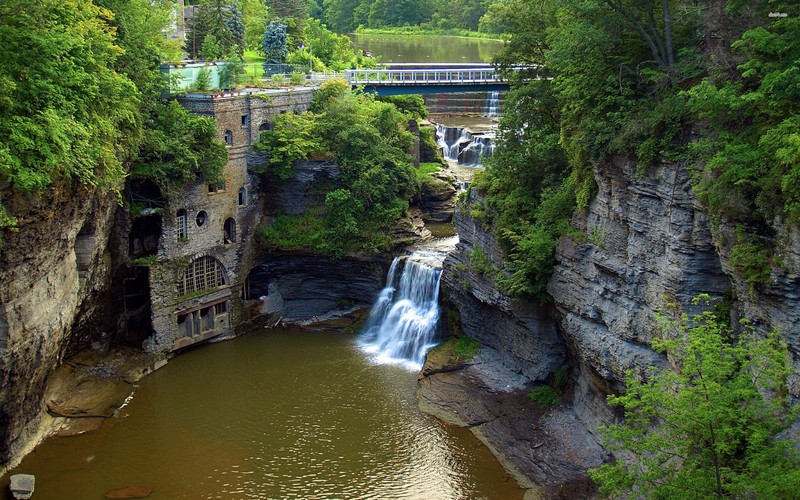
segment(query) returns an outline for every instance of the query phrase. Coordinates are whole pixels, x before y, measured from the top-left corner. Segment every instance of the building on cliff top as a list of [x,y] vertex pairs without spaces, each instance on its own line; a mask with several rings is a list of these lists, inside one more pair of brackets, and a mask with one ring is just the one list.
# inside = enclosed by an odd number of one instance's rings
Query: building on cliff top
[[[188,95],[178,98],[179,102],[193,113],[213,117],[217,126],[217,137],[227,145],[228,155],[223,184],[196,184],[187,186],[176,200],[155,202],[158,209],[146,208],[133,220],[128,238],[129,258],[145,264],[137,267],[125,290],[126,318],[125,330],[136,328],[150,333],[143,345],[149,352],[170,352],[213,338],[230,335],[243,319],[243,300],[248,297],[246,278],[253,265],[252,238],[263,211],[258,189],[258,177],[252,171],[259,158],[249,147],[259,139],[260,132],[269,129],[276,114],[307,111],[312,97],[311,87],[266,91],[242,91],[233,93]],[[146,186],[141,186],[133,195],[133,201],[158,198],[158,193],[148,195]],[[149,296],[141,290],[149,290]]]

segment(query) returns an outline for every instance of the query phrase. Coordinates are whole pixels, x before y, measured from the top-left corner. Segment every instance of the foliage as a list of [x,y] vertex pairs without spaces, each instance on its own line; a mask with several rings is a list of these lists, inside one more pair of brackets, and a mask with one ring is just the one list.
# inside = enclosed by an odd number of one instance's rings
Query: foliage
[[198,71],[198,75],[193,84],[193,89],[201,91],[209,90],[212,84],[211,77],[211,72],[209,68],[203,67]]
[[428,112],[424,100],[421,95],[415,94],[409,94],[407,95],[396,95],[379,97],[379,101],[391,103],[399,110],[408,114],[412,119],[417,120],[423,119],[428,117]]
[[243,60],[239,54],[232,50],[225,59],[225,64],[220,68],[219,72],[220,88],[225,89],[233,89],[240,82],[242,77],[245,73],[245,65]]
[[477,341],[467,336],[462,334],[455,340],[454,353],[458,358],[469,361],[471,360],[480,352],[481,344]]
[[227,161],[227,151],[225,145],[216,140],[216,124],[212,118],[193,115],[174,100],[166,105],[153,107],[151,115],[147,119],[147,125],[137,157],[133,160],[130,171],[130,178],[150,179],[157,184],[164,195],[173,196],[187,183],[200,179],[211,184],[224,182],[222,173]]
[[494,269],[487,253],[480,247],[475,247],[469,255],[470,264],[474,271],[481,275],[487,275]]
[[[653,342],[655,348],[666,353],[676,370],[648,370],[643,380],[632,371],[626,376],[627,393],[620,396],[609,396],[609,404],[625,409],[625,423],[604,428],[603,432],[613,450],[624,450],[634,455],[631,463],[621,460],[589,472],[605,494],[625,493],[634,497],[663,498],[697,498],[720,497],[753,498],[793,498],[800,487],[800,460],[790,444],[776,438],[776,434],[787,426],[796,414],[787,412],[787,377],[791,370],[786,345],[778,331],[757,339],[745,321],[737,338],[726,323],[719,320],[712,312],[706,311],[693,317],[661,318],[662,338]],[[700,296],[695,303],[706,299]]]
[[558,405],[560,401],[560,397],[552,387],[544,385],[536,387],[529,391],[526,397],[537,404],[542,410],[546,411]]
[[267,152],[269,156],[269,171],[284,181],[294,176],[294,163],[308,158],[310,154],[320,148],[320,141],[314,132],[315,120],[313,113],[307,112],[302,114],[287,113],[276,116],[274,120],[272,129],[261,133],[260,141],[252,145],[255,149]]
[[[5,196],[10,190],[40,192],[55,183],[79,182],[88,186],[117,190],[124,173],[122,159],[134,149],[139,124],[137,113],[139,93],[133,81],[113,69],[123,52],[114,40],[114,30],[109,23],[113,13],[86,0],[57,1],[51,0],[24,1],[8,0],[2,7],[3,16],[0,25],[0,40],[7,49],[0,54],[0,178]],[[16,216],[0,206],[0,228],[14,224]]]
[[493,4],[502,2],[502,0],[404,0],[400,1],[378,0],[324,0],[322,14],[325,21],[337,32],[349,32],[357,29],[383,29],[395,27],[405,30],[416,28],[429,32],[433,31],[440,32],[450,31],[455,32],[476,31],[484,15]]
[[257,228],[256,240],[266,249],[287,251],[296,250],[312,250],[324,253],[326,249],[324,238],[324,219],[317,214],[308,213],[303,215],[279,215],[269,226]]
[[448,184],[446,182],[433,176],[433,174],[440,171],[442,167],[442,163],[421,163],[419,167],[415,171],[418,184],[422,187],[426,187],[432,190],[440,189]]
[[202,59],[207,60],[217,60],[221,58],[222,54],[221,48],[216,36],[211,33],[204,37],[198,56]]
[[380,102],[370,95],[351,92],[346,82],[334,80],[325,83],[316,93],[309,112],[302,114],[286,114],[276,117],[273,130],[262,133],[262,141],[254,147],[270,153],[269,169],[284,180],[292,176],[294,163],[310,156],[333,158],[337,160],[341,175],[341,185],[326,194],[324,206],[319,207],[325,223],[319,236],[325,244],[314,248],[337,257],[348,251],[376,252],[385,250],[390,242],[385,231],[408,209],[408,200],[416,195],[418,189],[413,166],[407,152],[413,143],[413,136],[407,129],[407,117],[390,104]]
[[261,49],[263,36],[267,26],[269,14],[269,8],[267,5],[267,0],[240,0],[243,21],[244,25],[244,46],[246,50],[255,51]]
[[[196,11],[190,31],[186,37],[186,50],[193,58],[197,55],[205,55],[207,59],[215,59],[229,53],[234,49],[240,56],[244,49],[244,22],[236,0],[203,0]],[[209,35],[214,37],[206,49],[206,40]]]
[[264,63],[265,67],[269,64],[281,64],[285,63],[288,54],[287,43],[286,25],[278,21],[271,21],[267,27],[262,39],[262,48],[265,55]]

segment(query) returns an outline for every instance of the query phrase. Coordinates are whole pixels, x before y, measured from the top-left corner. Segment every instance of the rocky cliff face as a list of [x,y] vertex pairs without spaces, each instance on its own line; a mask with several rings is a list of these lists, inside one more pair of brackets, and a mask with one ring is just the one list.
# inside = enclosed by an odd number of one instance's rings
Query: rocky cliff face
[[268,324],[296,324],[308,326],[344,319],[348,320],[368,310],[384,285],[386,270],[384,261],[349,258],[333,261],[323,257],[310,255],[278,255],[265,258],[252,270],[248,278],[250,295],[253,299],[246,306],[253,321]]
[[10,201],[17,213],[27,214],[19,223],[19,231],[5,235],[5,244],[0,255],[0,352],[2,380],[0,384],[0,463],[12,463],[35,446],[48,430],[42,401],[47,379],[79,336],[86,338],[102,335],[104,312],[109,310],[106,293],[112,273],[112,257],[108,244],[116,203],[115,195],[87,191],[78,193],[64,188],[52,190],[43,197],[30,196]]
[[579,386],[583,396],[576,398],[578,412],[587,422],[606,423],[612,418],[601,402],[607,392],[623,390],[624,371],[631,369],[640,372],[650,365],[660,366],[667,363],[663,356],[650,349],[651,340],[658,331],[654,313],[676,303],[681,311],[691,314],[697,311],[690,300],[703,292],[715,297],[733,296],[733,317],[748,317],[762,333],[779,327],[790,344],[796,369],[789,388],[796,398],[799,394],[800,312],[796,307],[800,292],[797,230],[782,229],[779,250],[784,267],[773,270],[770,286],[751,288],[729,263],[729,251],[733,229],[720,222],[712,223],[693,194],[689,168],[685,165],[665,163],[652,168],[642,177],[637,175],[634,162],[622,158],[597,167],[595,171],[598,193],[585,213],[577,214],[573,222],[586,234],[586,242],[564,237],[557,250],[558,264],[547,288],[554,300],[561,331],[582,371]]
[[[483,250],[494,268],[503,268],[502,254],[493,235],[461,210],[454,217],[461,242],[445,264],[444,280],[447,297],[460,312],[464,331],[484,345],[476,363],[463,367],[431,363],[421,383],[420,399],[422,407],[452,422],[472,427],[510,465],[523,475],[522,484],[534,488],[536,497],[548,497],[568,485],[573,493],[591,494],[580,488],[582,471],[607,458],[596,428],[619,417],[606,406],[606,394],[623,390],[626,370],[641,372],[651,366],[668,366],[665,357],[651,349],[651,340],[659,333],[655,312],[675,306],[690,315],[701,310],[691,300],[702,292],[732,302],[732,319],[747,317],[761,333],[779,327],[788,341],[796,370],[790,381],[790,394],[800,397],[800,311],[796,306],[800,293],[800,232],[776,221],[773,228],[781,266],[773,268],[769,285],[750,287],[730,262],[730,247],[736,240],[734,229],[721,222],[712,222],[692,192],[689,166],[665,163],[652,168],[643,176],[637,174],[634,162],[619,158],[595,168],[598,191],[587,210],[576,214],[573,221],[583,235],[562,238],[557,250],[558,264],[547,288],[553,299],[552,309],[514,302],[498,291],[487,273],[475,268],[474,250]],[[485,396],[509,383],[543,380],[567,358],[572,365],[572,384],[561,405],[550,413],[529,418],[508,409],[513,397]],[[797,425],[786,434],[799,441]],[[577,448],[591,453],[576,453]]]
[[[555,371],[567,362],[567,346],[558,328],[550,306],[512,300],[498,289],[492,277],[504,265],[502,251],[492,233],[462,209],[456,211],[455,224],[459,237],[458,246],[445,260],[442,280],[445,299],[451,309],[457,311],[463,331],[481,344],[480,353],[470,361],[454,359],[446,346],[430,353],[423,372],[418,397],[422,409],[448,422],[470,428],[498,457],[533,498],[576,498],[590,496],[594,488],[584,472],[587,468],[599,465],[606,455],[594,433],[576,417],[569,402],[550,412],[544,412],[525,396],[535,382],[547,381]],[[479,195],[472,191],[471,202]]]

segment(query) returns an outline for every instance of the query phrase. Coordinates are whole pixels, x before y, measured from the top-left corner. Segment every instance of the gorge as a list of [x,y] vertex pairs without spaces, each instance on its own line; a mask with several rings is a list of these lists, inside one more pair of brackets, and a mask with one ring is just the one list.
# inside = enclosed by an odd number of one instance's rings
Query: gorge
[[[680,373],[689,363],[662,346],[690,337],[701,313],[713,313],[728,346],[774,337],[776,385],[720,413],[720,418],[771,401],[765,432],[742,439],[730,460],[764,481],[758,484],[734,483],[747,474],[710,483],[713,492],[733,484],[749,498],[791,497],[800,427],[790,416],[800,397],[800,248],[795,189],[794,94],[779,85],[759,87],[759,81],[784,82],[770,71],[797,71],[789,55],[761,66],[764,35],[796,55],[796,12],[777,20],[722,10],[697,13],[676,35],[681,65],[639,39],[627,20],[600,2],[571,5],[512,1],[510,30],[522,30],[498,58],[515,80],[500,119],[497,147],[478,141],[493,157],[460,194],[458,166],[436,160],[434,128],[425,124],[416,98],[383,101],[354,92],[340,80],[322,85],[189,92],[157,116],[165,123],[195,123],[180,136],[197,140],[184,156],[208,166],[218,160],[221,172],[190,170],[191,180],[131,177],[119,193],[99,188],[114,177],[78,184],[68,176],[37,192],[4,191],[1,208],[17,219],[3,230],[0,273],[0,433],[5,472],[31,472],[37,475],[37,498],[90,497],[130,484],[147,483],[159,496],[523,498],[591,498],[609,482],[587,471],[612,464],[635,464],[636,452],[607,441],[602,427],[637,420],[608,403],[664,373]],[[477,157],[464,126],[434,119],[446,158],[475,166]],[[630,491],[603,490],[603,495],[670,496],[678,491],[635,483]],[[700,431],[690,436],[685,464],[707,442]],[[768,116],[740,103],[779,103]],[[647,420],[643,436],[658,435],[659,416]],[[755,138],[738,129],[743,122],[760,124]],[[762,388],[745,375],[741,388]],[[547,65],[518,69],[532,58]],[[753,49],[733,57],[731,45]],[[187,70],[175,63],[164,72]]]

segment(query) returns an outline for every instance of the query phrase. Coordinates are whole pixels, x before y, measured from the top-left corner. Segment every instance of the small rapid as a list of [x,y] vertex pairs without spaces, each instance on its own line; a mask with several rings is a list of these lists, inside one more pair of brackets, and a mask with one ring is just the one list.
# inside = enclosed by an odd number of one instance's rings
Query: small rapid
[[427,250],[418,250],[408,257],[395,257],[388,272],[386,286],[380,293],[371,311],[359,342],[360,347],[378,363],[400,365],[415,371],[421,370],[427,351],[437,343],[438,339],[439,308],[438,301],[441,274],[442,252]]
[[442,151],[443,157],[448,161],[464,166],[473,166],[478,167],[482,166],[482,159],[494,155],[494,132],[483,132],[475,133],[464,127],[451,127],[441,124],[436,124],[436,131],[437,144]]

